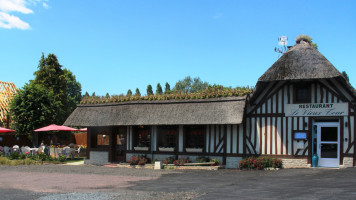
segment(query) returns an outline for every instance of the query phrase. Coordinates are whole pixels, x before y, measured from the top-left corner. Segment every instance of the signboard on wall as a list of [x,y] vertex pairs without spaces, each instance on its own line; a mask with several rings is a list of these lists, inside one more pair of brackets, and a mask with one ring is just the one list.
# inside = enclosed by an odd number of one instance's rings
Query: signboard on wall
[[347,116],[348,114],[348,104],[346,103],[308,103],[304,104],[286,104],[285,109],[285,116]]

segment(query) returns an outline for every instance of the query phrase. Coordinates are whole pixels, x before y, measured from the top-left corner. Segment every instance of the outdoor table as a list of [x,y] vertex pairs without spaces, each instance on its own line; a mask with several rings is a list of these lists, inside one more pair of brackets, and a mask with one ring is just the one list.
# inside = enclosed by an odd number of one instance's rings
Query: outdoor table
[[33,154],[38,151],[38,148],[30,148],[31,155],[35,155]]

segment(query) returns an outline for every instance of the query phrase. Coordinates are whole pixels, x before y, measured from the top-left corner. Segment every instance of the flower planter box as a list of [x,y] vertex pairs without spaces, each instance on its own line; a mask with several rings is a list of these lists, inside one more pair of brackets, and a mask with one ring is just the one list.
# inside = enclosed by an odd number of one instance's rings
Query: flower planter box
[[186,148],[186,150],[185,148],[186,152],[197,153],[202,153],[203,151],[203,149],[201,148]]
[[134,147],[134,150],[137,151],[148,151],[149,147]]
[[159,147],[159,151],[163,151],[164,153],[164,151],[167,152],[173,152],[175,148],[173,147]]

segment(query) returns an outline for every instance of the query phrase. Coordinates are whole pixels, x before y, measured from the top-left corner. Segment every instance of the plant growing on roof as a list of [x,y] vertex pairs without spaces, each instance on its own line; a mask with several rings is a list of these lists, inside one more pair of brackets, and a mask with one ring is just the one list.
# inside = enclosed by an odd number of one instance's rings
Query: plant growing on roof
[[302,34],[298,36],[297,35],[296,42],[298,44],[302,41],[303,41],[307,42],[315,48],[318,49],[318,45],[317,44],[313,42],[311,37],[307,35]]

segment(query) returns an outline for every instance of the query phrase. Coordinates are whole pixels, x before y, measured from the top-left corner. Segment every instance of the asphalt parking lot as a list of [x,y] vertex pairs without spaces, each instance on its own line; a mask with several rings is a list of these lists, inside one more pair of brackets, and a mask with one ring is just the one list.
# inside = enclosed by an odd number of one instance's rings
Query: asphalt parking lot
[[356,199],[356,168],[340,169],[284,169],[277,171],[251,171],[229,170],[207,171],[187,171],[136,169],[110,168],[95,166],[77,166],[48,165],[44,166],[0,166],[0,199],[128,199],[342,199]]

